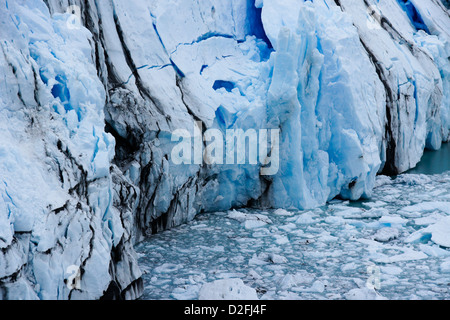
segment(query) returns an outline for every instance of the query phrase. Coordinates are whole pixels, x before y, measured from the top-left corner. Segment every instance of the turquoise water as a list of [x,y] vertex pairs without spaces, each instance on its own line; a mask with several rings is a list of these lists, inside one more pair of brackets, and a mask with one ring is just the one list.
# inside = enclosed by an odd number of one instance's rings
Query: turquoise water
[[447,171],[450,171],[450,143],[445,143],[440,150],[436,151],[426,151],[421,161],[416,168],[412,169],[407,173],[414,174],[440,174]]
[[[418,166],[406,174],[393,178],[378,176],[372,199],[355,202],[336,200],[321,208],[304,211],[269,210],[265,211],[248,209],[200,215],[193,221],[187,224],[151,237],[137,246],[145,287],[143,300],[197,300],[202,287],[206,284],[225,279],[241,279],[245,285],[254,289],[262,300],[302,299],[313,300],[369,299],[414,300],[450,299],[450,241],[447,237],[448,226],[445,219],[450,213],[450,144],[444,144],[440,151],[427,151]],[[379,286],[376,290],[369,287],[376,274]]]

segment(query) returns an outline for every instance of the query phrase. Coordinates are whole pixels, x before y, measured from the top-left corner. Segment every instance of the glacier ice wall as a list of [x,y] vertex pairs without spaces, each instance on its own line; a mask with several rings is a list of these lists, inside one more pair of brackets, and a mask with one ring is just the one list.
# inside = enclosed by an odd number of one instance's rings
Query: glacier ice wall
[[[310,1],[280,0],[183,1],[151,0],[31,0],[0,1],[1,80],[0,90],[0,298],[59,299],[136,298],[142,291],[141,275],[132,244],[143,237],[187,222],[200,213],[246,206],[293,208],[313,208],[337,196],[353,200],[370,196],[377,173],[394,174],[408,170],[418,163],[425,148],[439,149],[442,142],[450,140],[450,20],[448,11],[439,0],[320,0]],[[181,128],[195,133],[194,123],[201,123],[201,129],[280,129],[280,169],[275,176],[260,176],[260,166],[196,164],[175,166],[171,160],[172,132]],[[72,266],[79,269],[77,286],[71,286]],[[79,10],[81,26],[67,8]]]

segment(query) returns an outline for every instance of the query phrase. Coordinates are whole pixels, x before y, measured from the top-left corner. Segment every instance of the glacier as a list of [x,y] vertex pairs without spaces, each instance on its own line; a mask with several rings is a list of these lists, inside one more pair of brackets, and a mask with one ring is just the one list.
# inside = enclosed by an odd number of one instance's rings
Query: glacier
[[[314,209],[337,197],[353,200],[372,197],[378,174],[395,175],[415,167],[426,149],[436,150],[450,140],[450,19],[447,4],[438,0],[324,0],[306,1],[284,0],[177,1],[149,0],[28,0],[0,0],[0,76],[0,299],[136,299],[143,293],[142,275],[134,245],[145,237],[190,221],[200,213],[222,211],[242,207],[294,209]],[[252,165],[174,165],[170,158],[173,146],[172,133],[180,128],[193,132],[196,121],[206,129],[280,129],[280,170],[273,176],[260,176],[261,167]],[[79,282],[76,287],[71,282],[73,275]]]

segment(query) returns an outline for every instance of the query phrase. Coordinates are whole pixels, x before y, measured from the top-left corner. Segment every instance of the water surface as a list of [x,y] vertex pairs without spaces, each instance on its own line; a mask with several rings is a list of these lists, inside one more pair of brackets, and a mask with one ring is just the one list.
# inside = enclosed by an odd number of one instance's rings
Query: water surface
[[[432,234],[420,233],[450,215],[450,172],[438,175],[402,175],[393,180],[387,177],[378,177],[373,199],[362,202],[359,208],[349,202],[336,200],[324,207],[306,211],[241,210],[201,215],[189,224],[154,236],[137,246],[145,287],[144,299],[179,299],[183,300],[196,299],[203,285],[221,279],[239,279],[256,290],[260,299],[276,300],[281,299],[372,299],[377,298],[400,299],[450,299],[450,249],[437,243]],[[381,287],[377,290],[367,289],[376,273]],[[440,227],[450,228],[449,224]]]
[[413,174],[439,174],[450,170],[450,143],[445,143],[440,150],[436,151],[427,150],[424,154],[420,163],[413,169],[407,172]]

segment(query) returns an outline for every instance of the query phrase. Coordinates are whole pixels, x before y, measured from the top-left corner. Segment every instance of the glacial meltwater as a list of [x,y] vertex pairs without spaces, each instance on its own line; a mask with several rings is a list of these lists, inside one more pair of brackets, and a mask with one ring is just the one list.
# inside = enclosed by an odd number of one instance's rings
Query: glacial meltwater
[[434,151],[426,150],[424,154],[420,163],[413,169],[407,172],[413,174],[439,174],[450,170],[450,143],[445,143],[440,150]]
[[357,206],[347,201],[334,200],[326,206],[312,210],[302,211],[268,210],[264,211],[243,209],[201,215],[189,224],[155,235],[138,245],[139,262],[144,274],[145,292],[143,299],[201,299],[217,298],[217,293],[240,282],[235,297],[240,299],[253,298],[247,292],[253,292],[260,299],[439,299],[450,299],[450,170],[450,145],[446,143],[441,151],[426,153],[423,160],[415,170],[394,178],[379,176],[371,199],[359,202]]

